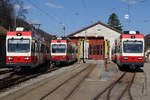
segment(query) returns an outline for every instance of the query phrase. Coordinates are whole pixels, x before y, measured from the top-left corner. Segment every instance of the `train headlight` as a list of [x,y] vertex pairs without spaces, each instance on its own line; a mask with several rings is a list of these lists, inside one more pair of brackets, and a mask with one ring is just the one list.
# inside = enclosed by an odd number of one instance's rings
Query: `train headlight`
[[142,60],[142,57],[138,57],[138,60]]
[[27,60],[25,61],[29,60],[29,57],[24,57],[24,60]]
[[125,60],[128,60],[128,57],[124,57]]
[[8,60],[11,61],[13,60],[13,57],[8,57]]
[[62,56],[62,58],[65,58],[65,56]]

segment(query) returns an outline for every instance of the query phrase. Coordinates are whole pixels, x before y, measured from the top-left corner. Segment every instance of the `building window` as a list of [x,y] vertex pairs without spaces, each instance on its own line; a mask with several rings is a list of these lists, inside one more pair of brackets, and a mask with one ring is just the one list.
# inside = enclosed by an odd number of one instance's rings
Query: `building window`
[[96,45],[94,45],[93,50],[93,55],[97,54],[96,53]]
[[101,45],[101,49],[103,49],[103,45]]
[[101,50],[101,55],[103,55],[103,50]]
[[99,50],[100,52],[100,45],[97,45],[97,54],[98,56],[100,54]]
[[89,45],[89,54],[92,55],[92,45]]

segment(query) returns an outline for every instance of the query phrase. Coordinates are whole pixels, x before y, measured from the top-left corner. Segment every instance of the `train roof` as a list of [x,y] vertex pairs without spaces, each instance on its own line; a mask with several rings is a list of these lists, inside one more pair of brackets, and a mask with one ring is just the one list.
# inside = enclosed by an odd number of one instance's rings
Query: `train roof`
[[127,38],[132,38],[130,39],[139,38],[143,38],[144,40],[144,35],[142,34],[122,34],[121,36],[120,34],[120,39]]
[[41,36],[34,31],[8,31],[7,34],[7,36],[32,36],[34,38],[32,39],[36,39],[40,40],[45,41],[44,39],[45,38]]

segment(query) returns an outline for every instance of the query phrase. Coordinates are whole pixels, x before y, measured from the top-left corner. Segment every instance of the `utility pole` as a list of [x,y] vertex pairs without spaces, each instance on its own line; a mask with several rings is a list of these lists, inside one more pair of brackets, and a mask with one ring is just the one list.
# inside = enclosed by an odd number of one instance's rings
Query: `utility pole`
[[14,10],[14,15],[15,13],[14,20],[14,28],[16,31],[16,10]]
[[66,35],[65,36],[66,33],[66,28],[64,24],[62,24],[63,26],[64,38]]
[[83,47],[84,51],[83,54],[84,52],[83,60],[84,64],[86,61],[85,62],[87,55],[87,30],[85,30],[85,38],[83,46],[84,48]]

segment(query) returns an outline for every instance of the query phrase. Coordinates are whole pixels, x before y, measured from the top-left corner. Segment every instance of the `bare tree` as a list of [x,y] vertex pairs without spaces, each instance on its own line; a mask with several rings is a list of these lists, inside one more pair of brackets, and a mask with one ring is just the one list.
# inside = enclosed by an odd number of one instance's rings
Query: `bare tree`
[[13,6],[10,1],[11,0],[1,0],[0,3],[0,25],[4,26],[6,29],[9,29],[10,26],[11,28],[14,24],[13,19],[14,21],[14,10]]
[[17,13],[17,18],[26,19],[25,13],[26,15],[27,13],[27,9],[25,9],[24,4],[24,2],[20,0],[15,0],[15,5],[16,3],[19,7],[19,9]]

